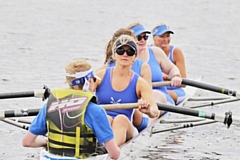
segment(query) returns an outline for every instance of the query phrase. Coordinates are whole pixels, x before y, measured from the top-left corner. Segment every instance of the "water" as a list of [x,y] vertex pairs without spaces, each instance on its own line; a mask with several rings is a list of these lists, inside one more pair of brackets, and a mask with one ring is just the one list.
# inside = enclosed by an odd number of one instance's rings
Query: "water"
[[[192,78],[204,75],[204,82],[240,91],[239,78],[240,80],[239,64],[240,58],[239,54],[240,32],[239,10],[240,2],[236,0],[228,1],[221,0],[217,1],[205,0],[185,1],[181,0],[155,1],[134,0],[130,1],[124,0],[118,1],[96,0],[86,1],[74,0],[70,1],[54,0],[31,1],[27,0],[0,0],[1,11],[0,18],[1,37],[0,42],[0,92],[28,91],[42,88],[44,84],[50,88],[65,87],[64,80],[64,66],[73,59],[78,58],[86,59],[92,64],[94,69],[103,64],[105,45],[117,28],[128,26],[132,22],[141,22],[146,28],[150,29],[158,22],[168,23],[175,33],[172,37],[172,44],[182,49],[185,55],[188,77]],[[134,158],[130,159],[238,159],[239,147],[239,127],[233,126],[229,129],[218,123],[198,127],[154,135],[150,140],[149,136],[144,143],[149,144],[148,150],[142,149],[132,153]],[[23,148],[20,143],[25,131],[0,121],[0,159],[34,159],[38,159],[38,149]],[[26,98],[22,99],[0,100],[0,109],[38,108],[45,102],[35,98]],[[204,108],[214,112],[224,113],[225,111],[232,110],[234,114],[240,116],[238,107],[239,101],[234,103]],[[199,95],[206,96],[214,93],[199,91]],[[149,44],[153,41],[149,39]]]

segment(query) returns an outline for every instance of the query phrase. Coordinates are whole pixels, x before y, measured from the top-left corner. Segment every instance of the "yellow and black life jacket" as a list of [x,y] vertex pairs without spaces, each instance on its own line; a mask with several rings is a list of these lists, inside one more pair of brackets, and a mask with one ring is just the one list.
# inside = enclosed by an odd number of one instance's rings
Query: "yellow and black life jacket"
[[80,158],[86,158],[95,155],[96,147],[96,138],[91,129],[86,125],[84,120],[86,109],[90,101],[96,103],[97,100],[93,93],[70,89],[56,89],[52,91],[52,92],[47,103],[47,111],[46,115],[48,132],[48,141],[47,148],[48,152],[57,155],[62,156],[66,156]]

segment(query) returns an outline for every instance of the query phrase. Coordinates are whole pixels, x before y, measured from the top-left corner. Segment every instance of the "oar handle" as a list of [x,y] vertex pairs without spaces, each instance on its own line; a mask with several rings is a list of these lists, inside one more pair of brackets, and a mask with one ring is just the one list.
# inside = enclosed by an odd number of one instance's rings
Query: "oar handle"
[[161,82],[153,82],[152,85],[154,87],[166,86],[170,86],[171,85],[171,81],[165,81]]
[[240,98],[240,97],[239,93],[238,95],[237,92],[232,90],[219,87],[211,85],[204,83],[191,80],[184,78],[182,78],[182,84],[191,86],[199,88],[204,89],[211,91],[217,92],[220,93],[227,95],[232,96],[239,98]]
[[114,104],[100,105],[102,107],[106,110],[114,110],[129,109],[138,108],[139,104],[137,103],[128,103],[124,104]]

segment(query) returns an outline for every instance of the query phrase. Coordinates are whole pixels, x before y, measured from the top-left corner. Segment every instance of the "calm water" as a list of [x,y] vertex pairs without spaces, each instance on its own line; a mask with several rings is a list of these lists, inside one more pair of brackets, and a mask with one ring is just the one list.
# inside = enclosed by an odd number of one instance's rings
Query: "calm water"
[[[193,78],[200,75],[204,76],[204,82],[240,91],[240,74],[239,70],[240,62],[239,50],[240,38],[239,1],[235,0],[229,1],[220,0],[216,1],[206,0],[185,1],[181,0],[176,1],[172,0],[165,1],[123,0],[119,1],[95,0],[88,1],[76,0],[67,1],[59,0],[43,0],[39,1],[21,0],[0,0],[0,27],[1,31],[0,46],[0,92],[28,91],[42,88],[44,84],[50,88],[65,87],[64,80],[64,66],[74,58],[86,59],[96,68],[102,64],[104,59],[104,49],[107,42],[117,28],[128,26],[130,23],[140,21],[146,28],[151,29],[158,22],[167,22],[175,32],[172,38],[172,43],[181,48],[185,55],[188,77]],[[240,148],[240,127],[232,126],[229,130],[222,124],[218,123],[199,127],[154,135],[151,139],[146,136],[147,149],[145,148],[134,151],[131,159],[238,159]],[[34,159],[38,159],[38,149],[29,149],[21,147],[21,139],[25,131],[0,121],[0,159]],[[32,108],[40,107],[44,102],[35,98],[0,100],[0,109],[9,109]],[[231,109],[235,115],[240,115],[239,102],[204,108],[213,112],[223,113]],[[201,91],[197,93],[202,96],[212,95],[214,93]],[[150,38],[149,43],[153,42]]]

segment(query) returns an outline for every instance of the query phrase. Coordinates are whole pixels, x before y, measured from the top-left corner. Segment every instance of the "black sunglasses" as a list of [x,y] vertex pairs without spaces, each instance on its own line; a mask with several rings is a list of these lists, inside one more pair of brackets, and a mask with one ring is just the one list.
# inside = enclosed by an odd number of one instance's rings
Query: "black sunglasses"
[[126,50],[122,48],[118,48],[117,50],[116,48],[116,52],[118,55],[122,55],[126,52],[128,56],[132,56],[135,55],[135,51],[132,49],[128,49]]
[[148,37],[147,35],[142,36],[140,35],[138,36],[137,37],[138,41],[141,41],[142,39],[142,37],[145,41],[149,38]]

